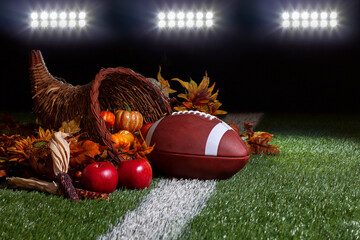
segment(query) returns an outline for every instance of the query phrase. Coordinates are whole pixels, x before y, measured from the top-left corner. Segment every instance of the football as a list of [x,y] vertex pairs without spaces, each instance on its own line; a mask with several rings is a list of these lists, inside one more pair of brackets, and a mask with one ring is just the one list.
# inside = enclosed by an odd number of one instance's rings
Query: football
[[250,154],[248,149],[241,137],[227,124],[214,116],[198,111],[180,111],[161,118],[150,127],[146,134],[145,139],[148,146],[155,144],[154,150],[148,156],[154,171],[169,177],[207,179],[226,179],[232,176],[245,166],[249,158]]

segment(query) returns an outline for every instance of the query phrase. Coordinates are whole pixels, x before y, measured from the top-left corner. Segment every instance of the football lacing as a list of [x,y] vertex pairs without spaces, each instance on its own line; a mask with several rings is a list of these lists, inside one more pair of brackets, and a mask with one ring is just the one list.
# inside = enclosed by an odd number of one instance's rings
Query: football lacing
[[210,114],[204,113],[204,112],[189,110],[191,111],[183,111],[173,112],[172,115],[188,114],[196,114],[194,115],[198,114],[200,116],[204,116],[202,117],[209,118],[211,120],[215,118],[216,118],[216,117]]

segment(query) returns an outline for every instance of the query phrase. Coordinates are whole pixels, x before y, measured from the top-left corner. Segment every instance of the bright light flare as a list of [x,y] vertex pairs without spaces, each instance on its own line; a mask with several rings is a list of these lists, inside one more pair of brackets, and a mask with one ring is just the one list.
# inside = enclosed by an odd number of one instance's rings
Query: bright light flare
[[176,22],[173,20],[172,20],[168,22],[168,26],[171,28],[174,28],[176,26]]
[[188,20],[186,23],[186,25],[189,29],[190,28],[194,27],[194,21],[192,20]]
[[206,15],[206,19],[210,19],[208,20],[213,19],[214,16],[213,12],[207,12]]
[[67,11],[43,11],[39,12],[32,12],[30,15],[30,22],[29,24],[31,28],[36,29],[40,28],[45,29],[67,28],[71,29],[78,28],[82,28],[87,25],[86,12],[84,11],[77,12],[75,11],[65,12]]
[[305,11],[301,13],[301,17],[304,21],[305,20],[309,19],[309,13],[306,11]]
[[188,12],[186,16],[188,20],[189,19],[193,19],[194,17],[194,13],[192,12]]
[[166,25],[166,21],[162,20],[161,19],[158,23],[158,27],[160,28],[164,28]]
[[70,12],[69,15],[69,19],[72,20],[76,19],[76,15],[77,16],[75,12]]
[[297,28],[300,26],[300,21],[297,20],[292,22],[292,27]]
[[196,27],[200,28],[204,26],[204,22],[201,20],[197,20],[196,23]]
[[81,20],[80,19],[78,23],[79,27],[81,27],[82,28],[86,26],[87,24],[86,20],[82,19]]
[[338,13],[334,11],[330,13],[330,19],[336,19],[338,14],[336,14]]
[[334,26],[335,28],[338,24],[337,20],[330,20],[330,26],[334,28]]
[[67,13],[65,12],[61,12],[59,16],[59,18],[65,20],[67,17]]
[[320,16],[321,20],[322,18],[323,20],[328,18],[328,13],[326,12],[321,12]]
[[297,20],[301,17],[300,16],[299,12],[296,11],[292,13],[292,18],[293,20]]
[[304,28],[308,28],[309,26],[309,21],[307,20],[303,20],[302,23],[302,27]]
[[209,28],[214,26],[214,13],[211,11],[188,11],[183,10],[179,11],[173,11],[165,12],[163,11],[158,13],[157,18],[158,18],[157,22],[157,26],[161,29],[185,29],[183,28],[191,29],[195,27],[198,29]]
[[39,21],[35,20],[31,22],[31,27],[34,28],[38,28],[39,26]]
[[285,29],[307,29],[311,26],[311,29],[322,29],[333,28],[339,25],[337,20],[338,16],[337,11],[312,11],[310,12],[306,10],[298,11],[296,10],[291,12],[286,11],[281,14],[282,21],[281,26]]
[[69,23],[69,27],[72,28],[76,27],[77,22],[74,20],[70,20]]
[[58,15],[57,12],[51,12],[50,15],[50,19],[54,20],[57,19]]
[[177,18],[180,20],[183,20],[185,17],[185,13],[184,12],[180,12],[177,14]]
[[53,21],[50,22],[50,26],[53,28],[59,27],[58,26],[58,22],[53,20]]
[[79,12],[78,17],[81,21],[82,20],[86,19],[86,12]]
[[183,20],[179,20],[181,21],[178,21],[178,27],[181,28],[185,27],[185,22]]
[[39,16],[37,12],[32,12],[30,16],[32,20],[37,20]]
[[158,15],[158,18],[161,20],[165,19],[166,16],[164,12],[160,12]]
[[196,17],[199,21],[200,20],[204,18],[204,14],[201,12],[197,12]]
[[67,21],[63,20],[62,19],[59,23],[59,27],[62,28],[68,27],[67,26]]
[[312,28],[317,28],[319,24],[320,23],[316,20],[312,20],[310,24]]
[[206,20],[205,24],[207,28],[208,27],[212,27],[213,25],[214,24],[212,19],[208,19],[210,20]]
[[290,14],[288,12],[284,12],[282,15],[282,17],[284,20],[288,20],[290,18]]
[[47,28],[49,26],[49,22],[47,21],[41,21],[41,27],[43,28]]
[[176,16],[175,12],[169,12],[167,16],[169,20],[174,20]]
[[289,28],[290,26],[290,21],[286,20],[282,22],[282,27],[285,28]]
[[316,20],[318,19],[318,13],[316,12],[312,12],[311,15],[311,19]]
[[43,20],[47,20],[49,15],[48,12],[44,12],[46,11],[42,12],[40,15],[40,18]]

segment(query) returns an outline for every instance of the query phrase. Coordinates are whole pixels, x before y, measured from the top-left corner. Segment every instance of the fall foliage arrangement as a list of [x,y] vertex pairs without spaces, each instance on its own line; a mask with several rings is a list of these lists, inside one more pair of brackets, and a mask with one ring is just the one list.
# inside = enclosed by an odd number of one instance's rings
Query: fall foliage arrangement
[[[3,114],[0,124],[0,179],[6,178],[10,187],[41,190],[52,194],[63,195],[74,201],[84,198],[93,199],[109,199],[109,193],[113,192],[116,187],[137,188],[144,188],[150,185],[152,175],[151,162],[148,161],[147,156],[153,150],[154,146],[147,146],[144,136],[152,123],[146,122],[141,112],[130,109],[131,102],[123,101],[124,109],[101,109],[100,115],[105,125],[112,142],[123,161],[119,163],[113,160],[108,146],[91,137],[92,135],[82,129],[81,117],[77,117],[68,121],[63,121],[58,129],[45,129],[43,124],[38,121],[34,123],[20,123],[12,119],[11,115]],[[174,77],[171,81],[179,83],[186,91],[177,95],[177,97],[170,98],[170,94],[175,94],[175,90],[171,89],[169,82],[162,77],[160,68],[156,79],[149,78],[145,79],[167,98],[173,111],[184,111],[191,110],[203,112],[218,117],[228,113],[219,109],[222,105],[217,98],[219,90],[214,93],[215,83],[210,86],[210,79],[207,72],[199,84],[191,79],[187,82]],[[244,122],[244,133],[239,133],[239,127],[232,123],[228,123],[242,138],[252,154],[279,154],[278,146],[271,145],[270,143],[274,135],[264,132],[254,132],[252,123]],[[146,170],[140,175],[132,174],[132,169],[140,165]],[[106,189],[95,184],[102,181],[103,185],[112,186]]]

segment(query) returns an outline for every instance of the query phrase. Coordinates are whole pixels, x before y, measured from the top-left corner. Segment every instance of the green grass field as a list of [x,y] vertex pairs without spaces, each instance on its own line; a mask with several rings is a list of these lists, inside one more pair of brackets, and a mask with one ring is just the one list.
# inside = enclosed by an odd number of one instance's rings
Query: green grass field
[[252,156],[250,161],[244,169],[231,179],[218,182],[216,194],[209,200],[207,208],[191,222],[189,227],[183,235],[183,239],[261,239],[265,238],[274,239],[360,239],[360,125],[359,116],[320,116],[290,115],[272,116],[266,115],[257,127],[263,131],[268,131],[278,136],[272,141],[280,147],[281,154],[277,156]]
[[[279,146],[281,154],[276,156],[251,156],[248,164],[240,172],[230,179],[217,182],[216,192],[209,200],[203,211],[190,222],[180,238],[185,239],[351,239],[360,239],[360,115],[276,115],[266,114],[255,130],[267,131],[276,135],[272,142]],[[128,211],[134,209],[160,178],[156,178],[149,189],[141,191],[118,190],[111,194],[111,202],[90,200],[73,203],[60,197],[34,192],[0,189],[0,239],[93,239],[106,232],[111,225],[116,223]]]

